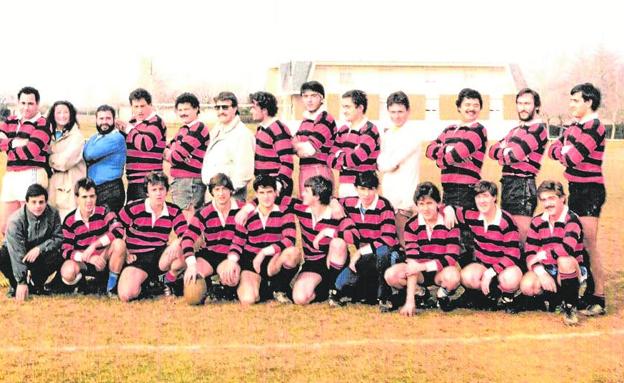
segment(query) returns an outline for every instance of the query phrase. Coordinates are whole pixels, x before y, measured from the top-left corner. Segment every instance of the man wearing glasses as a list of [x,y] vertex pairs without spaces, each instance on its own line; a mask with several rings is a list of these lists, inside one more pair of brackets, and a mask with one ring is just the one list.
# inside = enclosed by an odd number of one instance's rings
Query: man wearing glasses
[[[254,156],[255,140],[253,134],[241,121],[239,115],[237,98],[232,92],[221,92],[215,99],[215,108],[219,122],[210,130],[210,139],[202,165],[202,181],[207,185],[212,177],[219,173],[225,173],[231,180],[234,187],[233,197],[240,201],[245,201],[247,193],[247,184],[254,176]],[[210,194],[206,192],[206,203],[212,199]]]

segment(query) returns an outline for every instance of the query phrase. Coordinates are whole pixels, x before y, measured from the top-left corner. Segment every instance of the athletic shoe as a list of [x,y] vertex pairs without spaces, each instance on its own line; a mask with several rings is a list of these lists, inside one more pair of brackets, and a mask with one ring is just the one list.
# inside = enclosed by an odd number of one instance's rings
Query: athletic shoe
[[170,297],[174,296],[173,287],[171,284],[167,283],[165,283],[163,290],[163,295],[166,297]]
[[576,308],[570,305],[566,304],[565,304],[563,308],[564,313],[563,320],[564,324],[571,326],[577,325],[579,321]]
[[582,315],[587,316],[594,316],[605,315],[606,313],[606,309],[599,304],[595,303],[596,304],[591,304],[589,305],[585,308],[579,311]]
[[330,307],[340,307],[345,306],[346,302],[342,300],[342,293],[335,289],[331,289],[329,290],[328,299],[328,303]]
[[288,297],[287,293],[282,291],[274,291],[273,293],[273,297],[278,303],[283,304],[293,304],[292,300]]
[[387,313],[392,311],[395,309],[396,309],[392,302],[389,300],[379,300],[378,305],[380,313]]

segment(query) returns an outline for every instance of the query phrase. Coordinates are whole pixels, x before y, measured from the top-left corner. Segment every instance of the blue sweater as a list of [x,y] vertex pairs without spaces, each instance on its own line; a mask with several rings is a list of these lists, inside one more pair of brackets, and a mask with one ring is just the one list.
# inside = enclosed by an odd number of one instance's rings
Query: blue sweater
[[121,178],[126,160],[126,150],[125,137],[118,131],[116,130],[106,135],[96,134],[89,138],[84,147],[83,156],[88,166],[88,176],[94,180],[97,185]]

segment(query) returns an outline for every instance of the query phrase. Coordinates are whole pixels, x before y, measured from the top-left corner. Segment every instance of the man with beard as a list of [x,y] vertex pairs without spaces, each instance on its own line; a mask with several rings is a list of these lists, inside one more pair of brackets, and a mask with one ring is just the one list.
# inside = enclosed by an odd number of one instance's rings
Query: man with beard
[[516,104],[520,124],[512,130],[501,140],[490,147],[489,156],[503,166],[501,183],[502,187],[502,195],[501,208],[511,214],[518,227],[521,243],[524,243],[531,220],[537,204],[536,187],[535,178],[541,166],[540,162],[547,142],[547,131],[545,125],[538,116],[541,103],[539,94],[532,89],[524,88],[517,93]]
[[126,160],[126,148],[124,136],[115,128],[115,111],[110,105],[100,105],[96,111],[96,126],[98,133],[89,138],[83,150],[83,156],[88,166],[87,176],[95,181],[96,187],[96,193],[99,205],[106,206],[112,211],[117,212],[123,207],[125,199],[125,192],[122,180],[123,171]]

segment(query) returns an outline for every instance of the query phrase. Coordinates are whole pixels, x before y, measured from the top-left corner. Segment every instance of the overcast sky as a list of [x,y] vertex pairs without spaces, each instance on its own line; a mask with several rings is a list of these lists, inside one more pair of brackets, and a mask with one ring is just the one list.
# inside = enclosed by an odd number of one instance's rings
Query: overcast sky
[[292,60],[440,61],[518,63],[529,79],[552,70],[561,60],[572,59],[602,46],[624,56],[620,12],[615,1],[594,0],[557,2],[527,0],[511,2],[478,0],[466,1],[385,1],[341,0],[292,1],[281,0],[255,1],[248,0],[204,1],[177,0],[164,2],[115,0],[101,1],[13,1],[2,3],[0,24],[3,50],[0,59],[0,95],[14,94],[22,85],[30,84],[39,88],[44,102],[67,98],[79,106],[125,99],[137,83],[140,58],[152,58],[155,72],[175,88],[183,90],[186,84],[208,82],[220,85],[259,89],[264,86],[267,67]]

